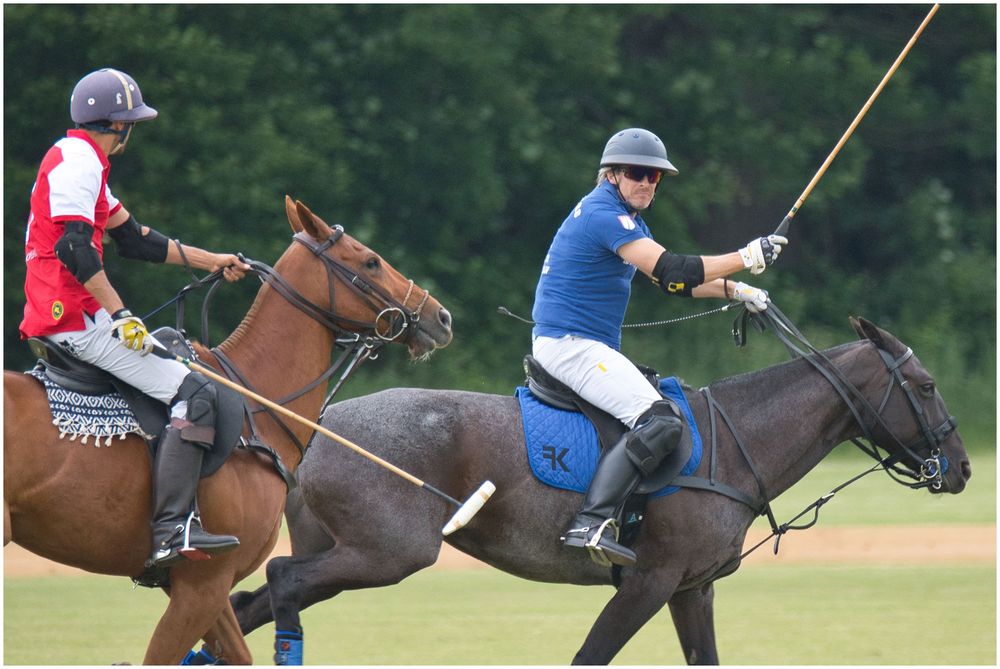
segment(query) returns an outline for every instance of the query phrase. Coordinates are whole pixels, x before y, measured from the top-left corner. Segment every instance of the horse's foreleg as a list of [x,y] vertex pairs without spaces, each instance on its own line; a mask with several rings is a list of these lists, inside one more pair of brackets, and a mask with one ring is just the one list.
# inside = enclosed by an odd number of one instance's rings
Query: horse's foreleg
[[707,665],[714,665],[719,663],[716,644],[714,625],[714,585],[710,583],[704,586],[676,593],[669,601],[669,605],[674,624],[686,661],[690,665],[700,664]]
[[227,603],[219,619],[205,637],[207,649],[215,658],[225,664],[232,665],[247,665],[252,664],[253,658],[242,634],[231,604]]
[[286,644],[291,650],[290,657],[301,663],[302,638],[294,636],[302,633],[300,611],[315,603],[331,598],[345,590],[386,586],[397,583],[407,576],[435,562],[440,545],[439,536],[434,536],[432,540],[423,543],[411,542],[409,552],[403,547],[352,547],[339,543],[329,550],[315,554],[273,558],[267,565],[267,574],[278,645],[284,645],[291,634],[291,641]]
[[233,581],[232,574],[221,574],[217,572],[210,574],[195,572],[199,569],[208,571],[211,564],[190,563],[171,569],[170,599],[166,610],[157,625],[149,644],[143,664],[177,665],[194,645],[206,635],[223,613],[223,609],[228,607],[227,597],[229,586]]
[[335,552],[341,552],[332,550],[324,553],[311,555],[273,558],[267,565],[267,577],[270,594],[269,602],[276,630],[288,631],[301,629],[300,611],[315,603],[334,597],[344,589],[338,576],[337,561]]
[[12,526],[9,507],[5,499],[4,502],[4,509],[3,532],[3,546],[9,544],[12,539]]
[[679,576],[657,572],[632,573],[625,577],[620,588],[604,608],[573,660],[574,665],[608,664],[640,628],[659,611],[671,596],[679,580]]

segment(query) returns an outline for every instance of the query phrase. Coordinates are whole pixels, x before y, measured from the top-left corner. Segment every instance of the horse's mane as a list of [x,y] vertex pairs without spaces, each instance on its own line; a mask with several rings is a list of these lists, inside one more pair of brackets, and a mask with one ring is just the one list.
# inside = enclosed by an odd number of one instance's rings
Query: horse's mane
[[[216,347],[225,354],[229,354],[242,343],[255,320],[265,298],[271,291],[271,286],[266,282],[262,280],[261,285],[256,294],[252,304],[237,327],[232,331],[228,337]],[[299,245],[293,243],[282,255],[275,264],[273,268],[276,272],[283,272],[288,262],[286,258]]]
[[246,335],[255,319],[262,300],[263,286],[255,297],[254,301],[249,309],[239,324],[227,338],[219,344],[218,348],[228,355],[234,347],[238,347],[240,343]]
[[[761,376],[799,376],[801,366],[810,364],[803,358],[794,358],[794,359],[775,364],[764,368],[719,379],[709,384],[709,388],[714,392],[718,390],[724,390],[738,386],[744,386],[748,384],[759,383]],[[848,351],[868,342],[868,340],[857,340],[838,345],[822,351],[827,358],[836,358]]]

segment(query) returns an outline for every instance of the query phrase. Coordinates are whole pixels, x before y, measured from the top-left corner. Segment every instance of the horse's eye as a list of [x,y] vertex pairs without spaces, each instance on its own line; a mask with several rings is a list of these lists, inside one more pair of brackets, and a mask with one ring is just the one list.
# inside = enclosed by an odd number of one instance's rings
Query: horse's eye
[[935,384],[932,382],[923,384],[919,387],[921,394],[928,398],[933,396],[935,389]]
[[380,268],[380,259],[376,256],[372,256],[365,262],[365,266],[367,270],[374,271]]

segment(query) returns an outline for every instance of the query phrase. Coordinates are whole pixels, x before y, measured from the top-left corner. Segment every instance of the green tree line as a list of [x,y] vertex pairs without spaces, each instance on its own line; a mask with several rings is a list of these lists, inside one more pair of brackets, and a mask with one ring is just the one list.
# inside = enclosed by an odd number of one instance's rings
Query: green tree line
[[[454,314],[455,342],[424,364],[414,365],[395,349],[361,371],[343,396],[401,384],[507,393],[523,379],[519,360],[530,347],[530,327],[497,314],[498,304],[528,316],[542,259],[556,227],[592,184],[604,142],[618,128],[644,126],[662,137],[680,174],[665,181],[647,219],[658,241],[679,253],[725,253],[775,228],[860,109],[930,7],[912,5],[138,5],[4,5],[4,367],[25,370],[32,361],[16,330],[23,306],[23,237],[31,186],[42,154],[70,125],[68,96],[79,77],[99,67],[114,66],[132,74],[160,118],[137,127],[125,155],[112,159],[111,187],[141,222],[189,243],[273,263],[290,241],[281,203],[286,192],[367,244],[441,300]],[[862,315],[901,336],[935,374],[965,433],[995,438],[996,336],[996,6],[944,5],[792,223],[790,246],[762,277],[739,277],[764,289],[818,346],[853,339],[846,318]],[[712,315],[672,325],[626,330],[622,349],[630,356],[697,385],[785,359],[772,337],[755,335],[746,349],[733,347],[728,316]],[[168,299],[190,279],[182,270],[124,260],[107,254],[108,273],[133,311],[144,315]],[[669,298],[638,278],[626,322],[654,321],[700,313],[719,304]],[[236,326],[252,299],[255,281],[224,287],[212,308],[212,344]],[[189,306],[188,331],[198,336],[197,317]],[[170,309],[149,325],[173,324]]]

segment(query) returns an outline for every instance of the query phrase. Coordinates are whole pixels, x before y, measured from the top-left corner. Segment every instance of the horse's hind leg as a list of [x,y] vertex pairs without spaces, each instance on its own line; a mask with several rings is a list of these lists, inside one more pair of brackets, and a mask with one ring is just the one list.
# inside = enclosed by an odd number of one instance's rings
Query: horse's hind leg
[[690,665],[700,664],[707,665],[714,665],[719,663],[717,651],[714,626],[714,585],[710,583],[704,586],[676,593],[670,600],[669,604],[674,624],[686,661]]
[[604,608],[572,662],[576,665],[608,664],[621,649],[643,625],[659,611],[671,596],[679,580],[679,576],[657,572],[634,572],[623,578],[622,585]]

